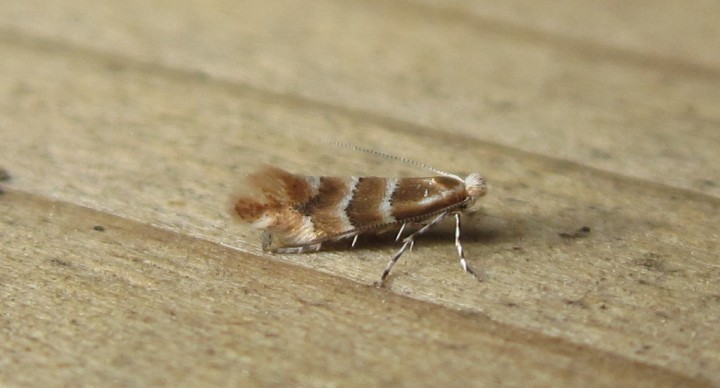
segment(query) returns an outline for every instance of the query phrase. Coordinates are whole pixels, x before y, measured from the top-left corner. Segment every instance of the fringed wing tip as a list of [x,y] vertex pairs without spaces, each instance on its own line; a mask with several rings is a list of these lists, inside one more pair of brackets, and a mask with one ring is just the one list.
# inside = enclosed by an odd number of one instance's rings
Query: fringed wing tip
[[266,166],[247,176],[245,189],[243,194],[230,198],[229,212],[236,218],[266,232],[263,238],[263,249],[274,251],[285,246],[303,245],[317,237],[313,230],[312,225],[296,208],[298,203],[305,203],[311,195],[312,191],[307,177],[290,173],[281,169],[270,166]]
[[239,220],[246,222],[255,222],[261,218],[268,211],[278,206],[282,201],[286,195],[286,183],[288,179],[292,174],[276,167],[265,165],[256,171],[249,174],[245,177],[245,183],[240,194],[231,197],[227,205],[228,212]]
[[301,253],[317,251],[321,248],[323,242],[310,242],[296,241],[280,234],[271,233],[266,231],[262,235],[262,250],[277,253]]

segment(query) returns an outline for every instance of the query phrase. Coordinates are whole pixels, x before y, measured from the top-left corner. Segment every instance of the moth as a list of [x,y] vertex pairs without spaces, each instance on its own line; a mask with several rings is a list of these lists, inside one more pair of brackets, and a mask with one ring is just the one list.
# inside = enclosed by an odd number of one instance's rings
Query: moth
[[465,258],[461,238],[461,215],[487,193],[486,179],[480,173],[472,173],[463,179],[457,175],[440,171],[421,163],[357,147],[351,148],[400,160],[432,170],[437,176],[407,178],[312,176],[295,174],[276,167],[265,166],[248,176],[247,182],[252,194],[234,199],[231,212],[254,228],[263,230],[262,245],[264,250],[279,253],[299,253],[319,250],[324,243],[352,238],[351,247],[355,245],[360,234],[377,234],[397,229],[396,241],[400,240],[407,226],[415,226],[419,228],[402,239],[402,246],[392,257],[381,275],[381,285],[401,256],[414,245],[414,239],[450,215],[455,218],[455,243],[463,271],[476,276]]

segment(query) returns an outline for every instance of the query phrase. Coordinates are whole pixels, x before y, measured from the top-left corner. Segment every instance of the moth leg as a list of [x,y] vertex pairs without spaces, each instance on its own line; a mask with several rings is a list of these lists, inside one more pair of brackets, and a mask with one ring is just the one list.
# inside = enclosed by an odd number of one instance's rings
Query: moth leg
[[455,242],[460,260],[461,266],[463,267],[464,271],[472,275],[477,278],[475,271],[470,267],[464,255],[464,250],[460,239],[461,233],[461,213],[454,213],[455,218],[456,222],[455,235]]
[[419,235],[425,232],[437,223],[443,219],[449,214],[446,212],[440,214],[429,223],[424,226],[420,229],[403,239],[403,245],[395,254],[391,259],[382,274],[380,283],[383,284],[385,279],[388,275],[393,267],[405,251],[412,247],[414,244],[414,240],[415,236]]
[[408,238],[406,238],[402,246],[395,254],[391,259],[382,274],[380,284],[383,284],[385,279],[388,275],[395,264],[402,255],[408,248],[408,247],[412,245],[412,240],[408,240]]
[[351,249],[352,247],[353,249],[356,244],[357,240],[359,236],[359,234],[356,234],[353,238],[351,245]]
[[405,227],[406,227],[407,223],[403,223],[400,228],[396,236],[395,241],[399,241],[403,231],[404,231]]
[[298,253],[302,253],[314,251],[318,251],[321,247],[321,243],[311,244],[302,246],[290,247],[281,247],[273,250],[272,252],[277,253],[291,253],[295,254]]

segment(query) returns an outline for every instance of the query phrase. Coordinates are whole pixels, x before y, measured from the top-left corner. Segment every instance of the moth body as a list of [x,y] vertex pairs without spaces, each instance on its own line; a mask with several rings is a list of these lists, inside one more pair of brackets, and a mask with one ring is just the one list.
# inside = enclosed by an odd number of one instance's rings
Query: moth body
[[353,238],[353,247],[359,234],[378,233],[397,228],[400,232],[397,240],[407,224],[419,224],[424,226],[403,239],[403,245],[390,262],[382,277],[383,281],[398,258],[412,245],[415,236],[422,233],[449,215],[454,215],[456,220],[456,243],[463,267],[468,273],[472,271],[465,260],[460,241],[460,215],[487,192],[487,185],[482,175],[473,172],[464,179],[451,174],[428,177],[411,178],[354,177],[309,176],[294,174],[275,167],[267,166],[247,177],[253,194],[236,199],[233,204],[233,212],[242,220],[263,231],[263,249],[274,252],[295,253],[319,250],[323,243]]

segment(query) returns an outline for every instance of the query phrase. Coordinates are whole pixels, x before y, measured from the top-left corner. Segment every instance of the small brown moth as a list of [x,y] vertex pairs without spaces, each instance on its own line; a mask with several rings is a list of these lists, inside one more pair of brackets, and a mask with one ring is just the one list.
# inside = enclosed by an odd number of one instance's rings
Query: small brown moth
[[413,246],[415,237],[423,233],[451,214],[455,219],[455,242],[463,269],[470,274],[475,275],[465,258],[461,240],[461,214],[488,192],[484,177],[478,173],[469,174],[464,180],[459,176],[434,169],[424,164],[362,148],[349,146],[354,149],[417,165],[435,171],[439,176],[412,178],[356,177],[309,176],[294,174],[275,167],[267,166],[248,176],[249,186],[255,190],[252,195],[234,199],[232,212],[242,220],[251,223],[252,227],[263,230],[263,250],[280,253],[298,253],[319,250],[323,243],[351,238],[353,248],[359,235],[367,233],[379,233],[398,228],[397,242],[408,224],[422,226],[403,239],[403,244],[391,259],[380,277],[382,283],[404,252]]

